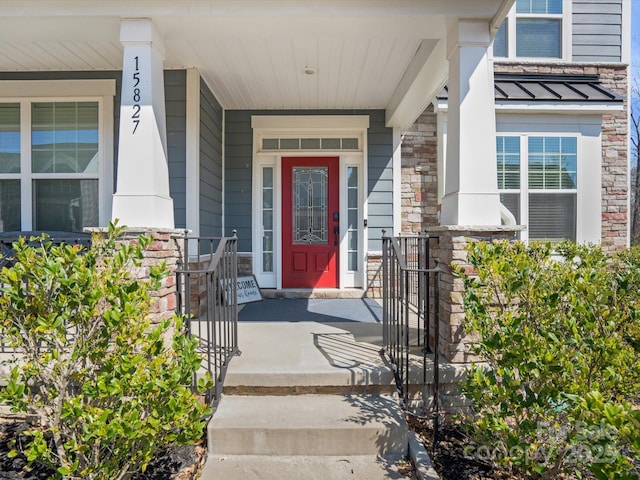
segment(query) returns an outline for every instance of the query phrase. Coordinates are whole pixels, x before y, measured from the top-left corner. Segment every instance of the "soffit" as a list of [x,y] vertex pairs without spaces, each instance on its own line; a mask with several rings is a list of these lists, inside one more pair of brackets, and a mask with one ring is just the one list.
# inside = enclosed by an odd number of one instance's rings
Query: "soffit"
[[[417,52],[421,52],[420,58],[429,58],[424,52],[445,41],[447,28],[459,17],[491,20],[507,0],[326,0],[322,2],[307,0],[283,1],[261,0],[208,1],[188,0],[175,1],[159,0],[66,0],[4,0],[0,20],[0,72],[91,70],[122,70],[122,47],[119,41],[120,22],[122,18],[147,17],[152,19],[165,43],[165,69],[197,68],[225,109],[346,109],[387,108],[407,72],[413,68]],[[305,75],[305,66],[317,69],[316,75]]]

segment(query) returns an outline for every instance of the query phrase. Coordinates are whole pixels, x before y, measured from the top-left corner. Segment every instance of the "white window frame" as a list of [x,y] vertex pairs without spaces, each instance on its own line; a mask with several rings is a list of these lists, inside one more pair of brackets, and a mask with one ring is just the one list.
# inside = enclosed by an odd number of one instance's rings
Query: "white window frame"
[[[99,226],[106,226],[111,218],[111,210],[113,190],[113,120],[115,88],[115,80],[35,80],[31,81],[0,81],[0,103],[20,103],[20,160],[21,170],[19,174],[0,174],[0,179],[21,179],[21,229],[25,231],[33,230],[33,181],[43,179],[97,179],[99,196]],[[83,173],[58,174],[46,173],[32,173],[31,156],[31,104],[47,102],[94,102],[98,104],[98,173],[87,174]]]
[[[253,270],[260,287],[282,289],[282,224],[281,217],[278,213],[282,212],[282,191],[281,166],[283,157],[339,157],[340,235],[339,251],[340,255],[338,288],[361,288],[365,285],[366,271],[367,232],[363,219],[367,217],[367,201],[366,197],[367,175],[366,151],[369,116],[365,115],[343,116],[324,116],[320,115],[292,116],[252,116],[253,135],[252,206],[252,256]],[[357,166],[359,170],[359,218],[358,241],[359,255],[358,272],[349,272],[347,267],[347,178],[346,174],[348,166]],[[262,272],[262,168],[266,166],[273,166],[274,218],[273,226],[274,232],[274,272]],[[345,138],[357,137],[359,141],[359,151],[303,150],[262,150],[262,138],[330,138],[332,137]]]
[[[577,141],[577,196],[576,243],[600,243],[602,227],[602,149],[601,138],[602,116],[586,116],[582,117],[541,115],[531,116],[497,115],[497,136],[514,136],[520,138],[520,222],[527,227],[528,219],[528,195],[537,191],[528,189],[528,138],[541,136],[552,137],[575,137]],[[528,229],[521,232],[521,240],[529,241]],[[500,190],[501,193],[511,192],[516,194],[517,190]],[[562,193],[568,190],[553,190],[552,193]]]
[[[555,63],[570,61],[572,54],[572,0],[563,0],[562,6],[563,10],[563,14],[517,14],[515,2],[505,20],[507,27],[507,56],[503,57],[493,56],[497,61],[511,60],[521,62],[546,62]],[[553,57],[520,57],[516,56],[516,38],[517,18],[531,18],[535,19],[539,18],[562,19],[560,39],[561,45],[561,57],[557,58]],[[493,53],[493,47],[489,50]]]

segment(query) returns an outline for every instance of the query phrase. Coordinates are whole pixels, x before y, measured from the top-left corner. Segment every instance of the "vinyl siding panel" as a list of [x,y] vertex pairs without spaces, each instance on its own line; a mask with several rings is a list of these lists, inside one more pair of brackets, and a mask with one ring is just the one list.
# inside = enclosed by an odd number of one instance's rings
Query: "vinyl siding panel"
[[392,150],[392,130],[385,126],[385,112],[380,110],[357,111],[327,110],[313,111],[225,111],[225,225],[228,232],[237,228],[239,237],[239,251],[248,252],[252,249],[251,237],[252,197],[251,193],[252,183],[253,132],[251,128],[251,115],[369,115],[370,119],[367,150],[368,156],[368,178],[367,193],[369,204],[368,224],[377,226],[369,229],[369,250],[381,251],[381,229],[385,229],[389,235],[393,233]]
[[225,234],[229,235],[232,230],[237,230],[239,246],[237,251],[246,252],[251,251],[251,206],[252,198],[251,194],[252,182],[252,140],[251,118],[252,112],[246,111],[225,111],[225,157],[224,196]]
[[382,251],[381,241],[383,228],[389,236],[394,235],[393,228],[393,142],[392,129],[385,127],[385,111],[375,111],[370,113],[370,125],[368,135],[368,189],[367,193],[368,199],[368,223],[369,251]]
[[165,71],[165,100],[167,135],[169,182],[170,194],[173,200],[174,208],[174,220],[176,228],[186,228],[186,99],[186,71],[182,70]]
[[622,43],[622,4],[622,0],[574,0],[572,7],[572,49],[573,61],[580,62],[599,62],[616,63],[621,61]]
[[222,107],[206,84],[201,79],[200,86],[200,133],[199,198],[200,236],[222,236],[222,219],[223,185],[222,181],[223,171],[222,151],[223,113]]

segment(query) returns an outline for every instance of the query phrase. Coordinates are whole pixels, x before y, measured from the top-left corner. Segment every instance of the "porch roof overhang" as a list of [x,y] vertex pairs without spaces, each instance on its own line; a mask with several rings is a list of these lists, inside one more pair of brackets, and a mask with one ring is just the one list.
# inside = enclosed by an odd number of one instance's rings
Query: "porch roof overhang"
[[122,49],[119,39],[121,20],[129,18],[151,18],[165,46],[164,67],[168,69],[197,68],[225,109],[339,109],[343,110],[386,109],[388,127],[409,127],[446,83],[448,72],[446,40],[448,31],[458,19],[485,21],[494,34],[515,0],[205,0],[4,0],[0,20],[0,72],[122,70]]

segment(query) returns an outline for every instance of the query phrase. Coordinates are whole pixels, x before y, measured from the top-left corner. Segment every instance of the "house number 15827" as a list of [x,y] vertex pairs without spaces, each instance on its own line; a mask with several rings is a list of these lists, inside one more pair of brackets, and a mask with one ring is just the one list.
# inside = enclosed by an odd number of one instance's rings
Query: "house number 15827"
[[140,122],[140,113],[141,107],[139,103],[141,96],[140,97],[141,92],[138,86],[140,83],[139,56],[134,57],[135,63],[135,69],[132,77],[134,81],[133,88],[133,94],[132,98],[134,103],[132,104],[133,113],[131,117],[134,125],[132,134],[135,134]]

